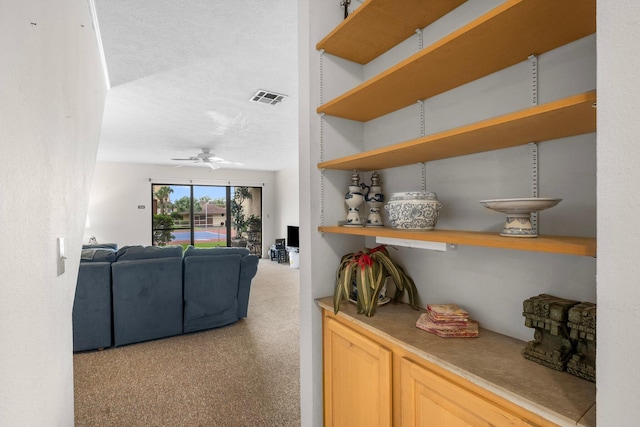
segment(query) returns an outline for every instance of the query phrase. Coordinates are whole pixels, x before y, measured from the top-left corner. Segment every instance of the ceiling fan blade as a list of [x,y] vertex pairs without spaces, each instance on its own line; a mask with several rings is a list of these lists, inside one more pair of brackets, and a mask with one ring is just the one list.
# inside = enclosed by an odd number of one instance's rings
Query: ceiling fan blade
[[220,159],[222,160],[216,162],[216,163],[224,165],[230,165],[241,166],[244,164],[240,162],[228,161],[224,160]]
[[195,163],[204,163],[212,169],[219,169],[225,165],[238,166],[242,166],[244,163],[224,160],[223,158],[219,157],[212,153],[210,149],[202,149],[202,152],[195,156],[187,158],[172,158],[172,160],[179,161],[191,161]]

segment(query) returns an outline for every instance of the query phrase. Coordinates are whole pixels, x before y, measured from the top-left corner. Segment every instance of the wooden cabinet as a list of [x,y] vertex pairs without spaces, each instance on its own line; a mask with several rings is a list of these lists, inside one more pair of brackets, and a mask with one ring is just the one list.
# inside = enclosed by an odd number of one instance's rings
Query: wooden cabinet
[[419,313],[404,304],[387,304],[370,319],[359,315],[351,304],[344,304],[336,316],[331,307],[332,299],[328,297],[318,301],[323,309],[324,399],[325,426],[418,426],[441,427],[472,426],[538,426],[577,425],[585,413],[595,406],[595,385],[572,375],[549,369],[524,359],[519,353],[526,343],[483,330],[479,338],[467,339],[443,339],[420,330],[414,326]]
[[[525,60],[530,55],[543,53],[595,33],[595,0],[509,0],[447,36],[376,76],[317,108],[319,113],[360,121],[368,121],[490,74]],[[318,163],[318,169],[327,169],[371,171],[522,145],[532,142],[548,141],[592,132],[596,130],[595,90],[479,122],[381,148]],[[494,234],[465,230],[452,230],[421,233],[389,229],[372,230],[329,226],[321,226],[318,231],[330,233],[401,238],[510,249],[558,253],[596,257],[596,238],[564,236],[544,236],[524,242],[520,239],[504,238]],[[358,37],[353,31],[376,33],[368,26],[375,15],[378,25],[396,25],[399,17],[375,13],[376,5],[384,9],[386,0],[370,0],[320,42],[317,47],[355,62],[364,63],[357,53],[362,45],[354,42]],[[423,2],[409,2],[417,9],[397,8],[396,14],[416,15],[424,9]],[[352,41],[347,48],[342,38]],[[378,47],[378,53],[390,47]],[[425,25],[432,21],[432,17],[424,21]],[[394,38],[389,41],[397,44],[399,40]],[[444,8],[437,13],[447,13]],[[454,8],[460,2],[452,2]]]
[[507,409],[494,402],[488,392],[482,395],[470,391],[462,385],[454,383],[440,376],[434,372],[404,357],[401,361],[401,374],[402,427],[439,427],[496,426],[523,426],[540,425],[515,412]]
[[325,426],[365,426],[391,426],[391,352],[383,346],[355,332],[332,319],[326,319],[324,326],[324,372]]

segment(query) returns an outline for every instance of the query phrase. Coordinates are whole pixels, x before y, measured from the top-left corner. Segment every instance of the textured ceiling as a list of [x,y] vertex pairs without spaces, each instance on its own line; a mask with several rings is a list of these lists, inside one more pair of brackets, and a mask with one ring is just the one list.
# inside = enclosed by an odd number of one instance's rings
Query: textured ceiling
[[[274,171],[295,166],[297,162],[298,144],[297,9],[296,0],[238,0],[234,1],[208,0],[95,0],[99,25],[111,87],[107,96],[97,160],[171,165],[184,164],[170,159],[196,156],[204,147],[228,161],[242,162],[244,166],[227,166],[231,168]],[[274,106],[248,101],[259,88],[287,95],[283,102]]]

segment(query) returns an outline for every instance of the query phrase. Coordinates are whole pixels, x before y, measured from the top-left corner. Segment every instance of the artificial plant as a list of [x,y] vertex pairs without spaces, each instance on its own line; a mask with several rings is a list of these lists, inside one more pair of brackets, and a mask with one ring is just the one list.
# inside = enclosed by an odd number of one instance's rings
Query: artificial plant
[[387,276],[391,277],[397,289],[393,300],[399,300],[406,290],[408,294],[409,303],[412,308],[419,309],[416,302],[417,290],[413,279],[406,274],[403,268],[391,259],[385,245],[380,245],[372,249],[366,248],[362,251],[344,255],[336,272],[336,284],[334,294],[334,313],[338,313],[341,302],[349,299],[355,283],[357,298],[356,302],[358,314],[364,314],[368,317],[374,316],[377,306],[380,292],[385,284]]

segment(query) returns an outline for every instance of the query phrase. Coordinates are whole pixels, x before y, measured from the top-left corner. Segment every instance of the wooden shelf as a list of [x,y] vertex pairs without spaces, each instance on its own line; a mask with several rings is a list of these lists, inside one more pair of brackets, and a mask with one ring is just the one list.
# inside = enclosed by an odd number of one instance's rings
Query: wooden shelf
[[401,2],[394,0],[368,0],[359,7],[345,20],[315,46],[320,50],[324,49],[328,53],[361,64],[365,64],[414,34],[416,29],[422,29],[465,2],[467,0],[439,0],[427,2],[423,0],[405,0]]
[[429,241],[463,245],[499,248],[513,250],[520,250],[563,254],[596,257],[596,238],[560,236],[540,236],[536,238],[523,238],[503,237],[494,232],[483,232],[448,230],[421,231],[401,230],[389,228],[358,227],[320,226],[318,231],[327,233],[378,237],[385,237],[409,240]]
[[[533,54],[541,54],[594,33],[596,29],[595,16],[596,0],[510,0],[428,47],[342,95],[318,107],[318,113],[360,121],[368,121],[488,75],[523,61]],[[362,28],[371,37],[379,28]],[[411,15],[412,11],[401,8],[404,14]]]
[[520,111],[409,141],[361,153],[319,163],[317,168],[328,169],[370,171],[406,165],[526,144],[532,141],[539,142],[592,132],[596,131],[596,109],[592,106],[596,101],[596,91],[591,91]]

